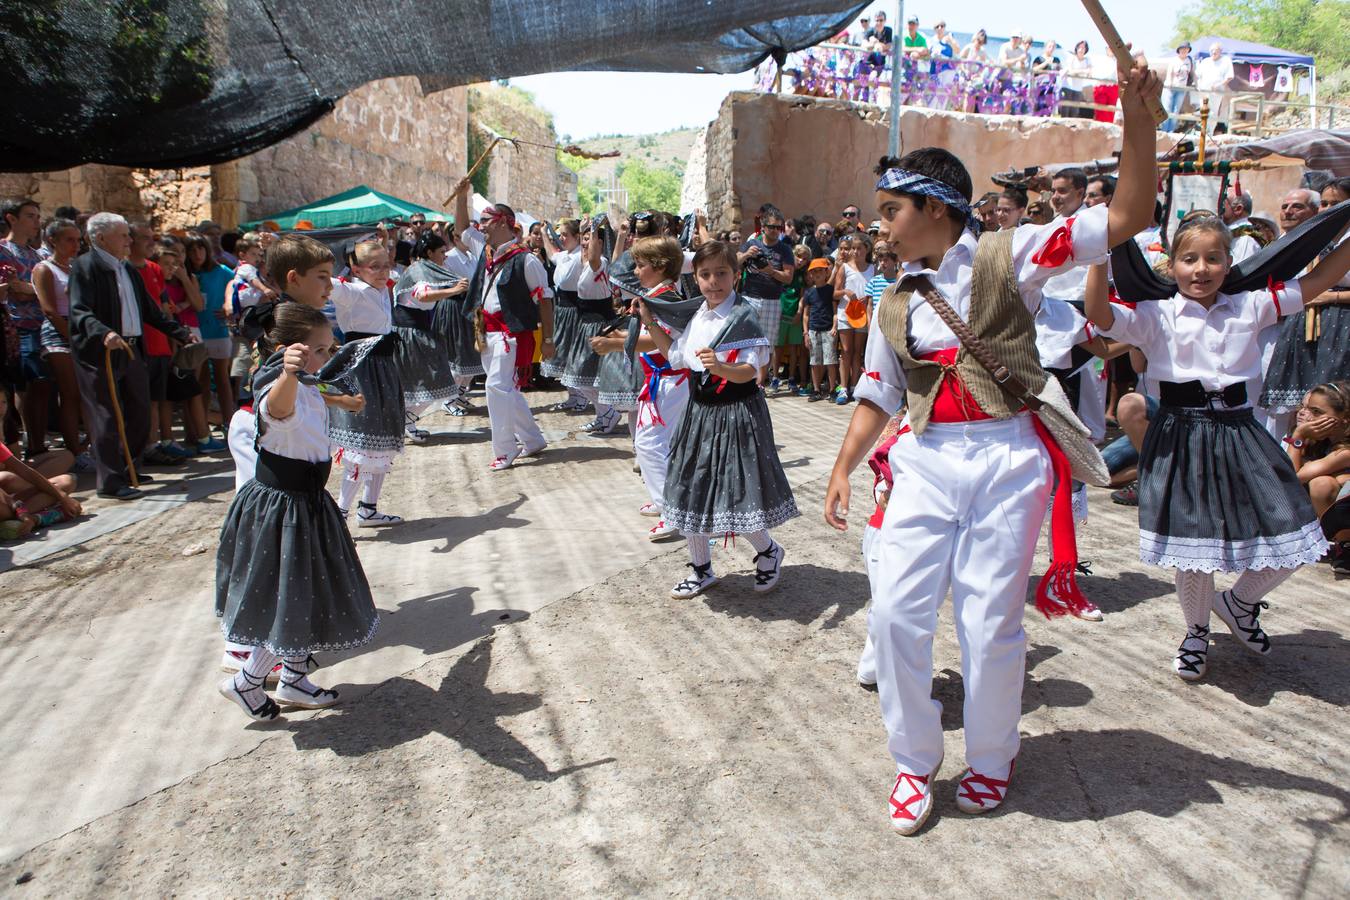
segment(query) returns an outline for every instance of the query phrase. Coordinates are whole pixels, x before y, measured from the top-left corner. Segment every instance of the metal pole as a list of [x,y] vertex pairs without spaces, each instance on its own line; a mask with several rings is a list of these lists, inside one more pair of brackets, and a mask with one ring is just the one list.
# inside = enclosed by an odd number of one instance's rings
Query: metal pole
[[904,11],[904,1],[900,0],[897,16],[895,22],[891,64],[892,68],[891,79],[890,114],[888,149],[888,155],[895,157],[900,156],[900,76],[902,69],[901,63],[903,56],[903,38],[905,26]]

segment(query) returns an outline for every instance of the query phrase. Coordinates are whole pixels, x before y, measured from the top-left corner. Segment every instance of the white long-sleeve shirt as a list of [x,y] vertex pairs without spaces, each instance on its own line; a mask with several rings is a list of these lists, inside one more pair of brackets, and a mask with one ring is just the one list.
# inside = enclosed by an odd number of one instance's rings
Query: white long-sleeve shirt
[[[1073,268],[1103,261],[1107,253],[1108,231],[1108,207],[1102,205],[1081,211],[1072,218],[1042,226],[1024,225],[1017,228],[1012,239],[1013,269],[1022,301],[1033,314],[1040,307],[1044,285],[1049,278]],[[899,358],[877,326],[877,316],[872,317],[864,359],[864,375],[855,389],[855,396],[872,402],[892,416],[903,406],[907,381]],[[962,320],[970,321],[971,286],[978,239],[967,230],[944,257],[936,271],[924,267],[921,263],[904,263],[903,275],[926,274]],[[909,350],[915,357],[959,346],[960,342],[917,290],[910,297]],[[1032,261],[1056,236],[1061,229],[1066,229],[1072,243],[1071,254],[1062,265],[1053,267]]]
[[1233,295],[1219,294],[1209,310],[1179,294],[1166,300],[1138,303],[1134,309],[1113,305],[1114,323],[1101,334],[1136,346],[1149,360],[1148,375],[1152,381],[1186,382],[1198,379],[1206,390],[1220,390],[1240,382],[1253,382],[1262,378],[1262,350],[1258,336],[1261,330],[1275,324],[1282,315],[1291,315],[1303,308],[1301,283],[1293,281],[1274,294],[1268,289]]
[[369,285],[359,278],[349,280],[333,279],[330,299],[335,309],[338,326],[344,333],[386,334],[392,330],[392,304],[387,286],[382,288]]

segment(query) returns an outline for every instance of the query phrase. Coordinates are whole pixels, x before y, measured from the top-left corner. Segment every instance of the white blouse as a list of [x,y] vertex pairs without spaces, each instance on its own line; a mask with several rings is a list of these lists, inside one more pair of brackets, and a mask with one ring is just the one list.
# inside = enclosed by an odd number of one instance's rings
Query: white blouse
[[[1102,205],[1083,210],[1069,220],[1057,220],[1044,226],[1022,225],[1015,230],[1012,242],[1013,267],[1021,300],[1033,314],[1041,305],[1043,285],[1052,277],[1075,267],[1101,262],[1106,258],[1108,207]],[[893,416],[904,403],[907,381],[897,355],[877,326],[877,316],[872,316],[864,358],[864,375],[855,389],[855,396],[872,402]],[[943,258],[936,272],[917,263],[904,263],[903,275],[926,274],[961,318],[969,322],[974,259],[979,240],[968,230]],[[915,291],[910,300],[909,351],[917,356],[960,346],[959,341],[919,292]],[[1038,263],[1033,260],[1064,229],[1072,246],[1069,257],[1058,267]]]
[[274,454],[315,463],[325,462],[330,459],[330,444],[328,434],[328,411],[318,387],[303,384],[298,387],[294,411],[285,419],[276,419],[269,412],[270,389],[258,406],[262,422],[259,446]]
[[1258,332],[1275,324],[1280,317],[1296,313],[1304,307],[1300,282],[1293,281],[1276,292],[1260,290],[1235,295],[1219,294],[1209,310],[1179,294],[1165,300],[1138,303],[1134,309],[1113,304],[1113,326],[1100,333],[1139,348],[1148,360],[1148,376],[1151,381],[1185,382],[1199,379],[1206,390],[1220,390],[1240,382],[1249,382],[1262,377],[1262,353]]
[[579,299],[586,300],[601,300],[611,296],[612,290],[607,273],[608,263],[602,256],[599,262],[600,266],[599,271],[591,269],[589,263],[583,258],[577,271],[576,290]]
[[555,269],[553,275],[556,290],[578,291],[578,279],[586,267],[586,261],[580,246],[570,251],[562,251],[554,255]]
[[[676,369],[688,368],[694,371],[704,371],[705,367],[697,355],[698,351],[709,347],[721,332],[736,301],[736,294],[732,293],[723,303],[712,309],[705,303],[691,319],[688,326],[674,342],[668,355],[669,363]],[[740,364],[749,364],[758,370],[768,362],[771,347],[766,346],[739,349],[735,363]],[[727,362],[732,351],[719,351],[717,357],[720,362]]]
[[330,298],[335,308],[338,326],[344,332],[386,334],[392,330],[392,307],[388,287],[383,289],[369,285],[360,279],[349,280],[333,279]]

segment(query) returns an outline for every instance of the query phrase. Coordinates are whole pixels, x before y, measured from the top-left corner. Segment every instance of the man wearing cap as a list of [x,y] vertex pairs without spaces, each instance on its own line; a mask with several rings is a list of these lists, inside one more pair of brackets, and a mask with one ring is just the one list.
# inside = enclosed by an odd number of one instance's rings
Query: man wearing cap
[[1209,55],[1198,63],[1195,70],[1195,85],[1209,102],[1209,126],[1211,133],[1220,122],[1227,124],[1229,112],[1227,101],[1231,95],[1230,84],[1236,75],[1231,57],[1225,56],[1221,44],[1216,41],[1209,47]]
[[1164,77],[1163,103],[1170,117],[1162,124],[1161,129],[1169,132],[1178,130],[1179,123],[1173,118],[1180,111],[1195,73],[1195,63],[1191,55],[1192,45],[1187,41],[1183,41],[1176,49],[1176,56],[1170,62]]
[[903,50],[906,67],[909,73],[920,73],[927,74],[929,66],[920,66],[920,62],[928,59],[930,53],[926,37],[918,31],[919,19],[917,15],[909,15],[906,24],[906,31],[903,37]]

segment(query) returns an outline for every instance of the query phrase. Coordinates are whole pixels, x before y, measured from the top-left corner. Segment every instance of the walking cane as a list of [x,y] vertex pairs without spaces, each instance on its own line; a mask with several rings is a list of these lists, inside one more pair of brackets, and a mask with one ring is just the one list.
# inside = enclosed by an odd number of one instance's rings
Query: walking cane
[[[114,417],[132,488],[140,488],[138,476],[135,467],[134,460],[127,441],[125,425],[120,403],[117,394],[112,364],[112,347],[105,346],[105,371]],[[134,352],[127,346],[127,353],[134,359]]]

